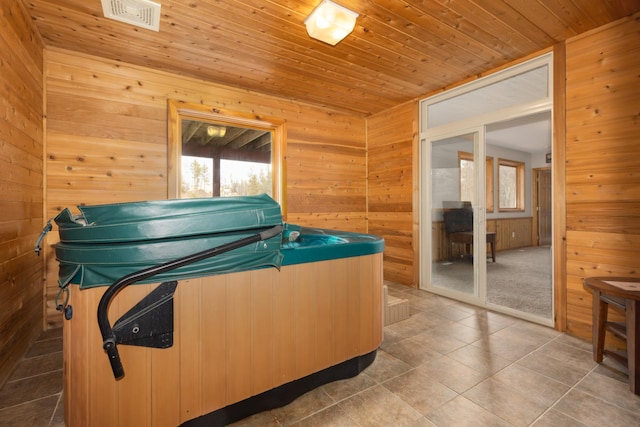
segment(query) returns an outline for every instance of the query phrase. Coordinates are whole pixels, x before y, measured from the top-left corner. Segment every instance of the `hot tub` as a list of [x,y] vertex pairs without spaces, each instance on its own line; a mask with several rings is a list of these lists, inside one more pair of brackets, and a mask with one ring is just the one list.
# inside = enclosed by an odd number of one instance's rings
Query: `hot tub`
[[[69,319],[64,321],[64,385],[65,419],[67,426],[207,426],[224,425],[258,412],[283,405],[319,385],[358,374],[372,362],[383,338],[382,275],[383,239],[371,235],[296,226],[282,221],[269,197],[209,199],[188,216],[178,213],[190,204],[176,201],[152,202],[161,209],[146,220],[141,205],[125,204],[82,209],[79,217],[63,213],[59,221],[61,241],[56,246],[63,292],[63,305]],[[273,227],[281,227],[268,238],[141,280],[120,289],[107,306],[108,321],[125,336],[115,343],[124,374],[119,377],[104,349],[106,341],[96,320],[98,309],[119,278],[165,263],[188,248],[196,252],[210,245],[223,245]],[[145,316],[156,324],[170,325],[171,333],[163,329],[136,338],[136,328],[143,329]],[[127,211],[136,218],[126,222],[129,230],[121,231],[109,211],[121,213]],[[213,211],[230,218],[227,226],[207,227],[202,219],[221,224]],[[184,226],[179,217],[196,220],[194,227]],[[177,281],[173,291],[162,293],[163,285]],[[97,241],[91,241],[91,227],[96,227]],[[103,220],[112,223],[110,231],[100,225]],[[171,319],[165,318],[171,305]],[[152,238],[139,238],[150,232]]]

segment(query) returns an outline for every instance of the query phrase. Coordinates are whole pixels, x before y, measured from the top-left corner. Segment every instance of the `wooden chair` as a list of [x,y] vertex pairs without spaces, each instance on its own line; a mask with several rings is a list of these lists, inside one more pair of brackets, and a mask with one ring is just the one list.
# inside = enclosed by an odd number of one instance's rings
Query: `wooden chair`
[[[473,239],[473,210],[469,207],[463,208],[450,209],[444,211],[444,219],[445,229],[449,243],[448,249],[449,259],[451,259],[452,247],[453,244],[463,244],[465,248],[465,254],[472,255]],[[492,261],[496,262],[495,249],[495,242],[496,232],[486,232],[486,243],[490,245]]]
[[[640,278],[608,277],[592,277],[584,279],[584,286],[592,292],[593,299],[592,308],[592,321],[593,325],[592,334],[593,358],[597,363],[602,363],[604,354],[627,366],[629,373],[630,388],[633,393],[640,394],[640,315],[638,311],[640,307]],[[605,349],[605,338],[607,330],[626,341],[626,355]],[[619,308],[625,313],[625,322],[614,322],[608,321],[608,312],[609,304]]]

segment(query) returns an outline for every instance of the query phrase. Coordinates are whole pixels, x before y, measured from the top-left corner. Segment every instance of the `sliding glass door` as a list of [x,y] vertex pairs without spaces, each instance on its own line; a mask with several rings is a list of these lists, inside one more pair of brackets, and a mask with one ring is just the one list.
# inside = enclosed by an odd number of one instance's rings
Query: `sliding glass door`
[[473,266],[484,262],[483,245],[477,244],[484,239],[484,229],[477,226],[483,221],[482,209],[484,197],[477,196],[484,193],[484,186],[479,185],[478,176],[484,173],[484,165],[477,162],[478,152],[482,129],[475,129],[466,132],[438,137],[423,141],[424,164],[428,164],[430,168],[430,179],[425,183],[428,187],[429,209],[425,213],[425,221],[431,224],[431,250],[427,284],[426,288],[437,293],[476,303],[480,294],[479,279],[483,272]]
[[[546,217],[534,217],[534,213],[546,206],[550,210],[549,203],[534,206],[534,200],[551,201],[550,185],[540,185],[536,199],[533,194],[533,171],[549,169],[552,149],[552,56],[547,54],[420,101],[420,287],[435,293],[545,324],[553,324],[552,247],[548,244],[552,231]],[[545,232],[536,233],[538,223],[546,225]]]

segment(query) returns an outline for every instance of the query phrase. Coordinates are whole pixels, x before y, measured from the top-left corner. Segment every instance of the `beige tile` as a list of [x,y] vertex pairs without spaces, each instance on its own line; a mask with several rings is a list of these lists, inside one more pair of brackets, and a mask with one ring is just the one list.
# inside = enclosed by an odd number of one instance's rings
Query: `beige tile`
[[482,348],[476,347],[472,345],[468,345],[447,354],[448,357],[457,361],[483,374],[490,375],[495,373],[512,363],[512,361]]
[[553,409],[551,409],[545,413],[537,420],[532,424],[532,427],[585,427],[585,425],[574,419]]
[[459,341],[465,342],[467,345],[481,339],[487,337],[489,333],[476,328],[474,328],[455,322],[450,322],[433,329],[434,332],[441,336],[452,337]]
[[529,342],[525,338],[508,336],[495,334],[490,335],[485,338],[478,340],[471,344],[473,346],[494,354],[513,362],[518,360],[530,353],[538,348],[538,344]]
[[386,327],[385,330],[391,332],[400,339],[405,339],[410,338],[423,332],[428,328],[437,327],[446,322],[444,319],[434,316],[427,315],[422,313],[412,315],[407,319],[394,323]]
[[633,394],[630,389],[628,382],[624,382],[599,374],[595,372],[591,372],[581,381],[577,384],[576,389],[607,401],[618,407],[640,414],[640,396]]
[[441,406],[436,410],[425,417],[438,426],[475,427],[509,427],[508,423],[476,404],[462,396],[456,398]]
[[588,426],[598,427],[603,426],[607,426],[611,427],[616,426],[636,426],[640,425],[640,415],[620,408],[598,398],[579,390],[574,389],[555,404],[554,409]]
[[495,332],[493,335],[497,337],[508,339],[512,339],[518,342],[524,342],[533,347],[540,347],[559,337],[559,332],[556,331],[548,327],[523,321],[520,321],[508,327]]
[[552,354],[537,351],[526,356],[517,362],[518,365],[525,367],[567,385],[572,386],[582,379],[589,371],[588,370],[554,358]]
[[412,367],[416,367],[423,363],[434,360],[443,356],[428,345],[418,340],[411,338],[396,343],[388,349],[385,349],[387,353],[406,363]]
[[51,422],[50,427],[65,427],[64,418],[64,405],[63,392],[58,396],[58,400]]
[[461,324],[480,330],[487,333],[493,333],[512,325],[519,321],[506,315],[488,311],[484,311],[460,320]]
[[0,410],[0,424],[4,427],[21,427],[44,426],[48,426],[54,412],[58,399],[58,395],[53,395],[8,407]]
[[399,359],[383,351],[379,350],[373,363],[363,371],[370,377],[377,382],[380,383],[397,376],[411,369],[411,366]]
[[416,369],[455,391],[461,393],[469,389],[488,377],[488,375],[481,373],[446,356],[431,362],[421,365]]
[[412,370],[402,375],[383,383],[383,386],[398,396],[423,415],[425,415],[452,399],[458,396],[458,393],[438,382],[424,373],[418,370]]
[[41,341],[59,338],[60,339],[61,339],[63,335],[63,331],[62,327],[59,328],[49,329],[45,331],[44,330],[36,340],[37,341]]
[[446,354],[459,348],[463,347],[468,344],[468,343],[444,332],[439,328],[434,328],[413,337],[410,340],[425,346],[432,350],[442,354]]
[[278,427],[282,425],[277,419],[272,411],[265,411],[243,419],[229,425],[235,427]]
[[516,364],[507,367],[496,374],[492,378],[524,396],[541,404],[548,407],[565,394],[569,390],[569,386],[546,376]]
[[424,291],[416,291],[420,293],[410,292],[406,292],[398,296],[409,301],[411,313],[414,314],[428,312],[430,312],[439,308],[443,305],[441,301],[437,299],[431,298],[427,298],[422,295]]
[[61,351],[59,352],[51,353],[22,360],[9,379],[9,381],[13,381],[30,377],[54,371],[60,371],[63,365],[63,356]]
[[4,385],[0,391],[0,408],[4,408],[18,404],[58,394],[61,392],[63,379],[62,374],[62,370],[57,371],[14,381],[9,381]]
[[62,351],[62,338],[55,338],[51,339],[36,341],[28,351],[24,357],[26,359],[43,355]]
[[627,366],[605,355],[603,362],[596,367],[594,371],[598,373],[623,382],[628,382],[629,379]]
[[401,427],[414,425],[423,416],[392,392],[382,386],[376,386],[343,401],[338,404],[355,422],[359,426],[388,426]]
[[302,427],[352,427],[356,425],[354,420],[341,408],[337,405],[333,405],[294,424],[291,426]]
[[463,394],[463,396],[504,420],[515,426],[527,426],[544,413],[548,406],[539,402],[535,399],[530,399],[526,394],[522,394],[508,385],[493,378],[489,378]]
[[321,387],[313,390],[299,397],[291,403],[283,407],[271,410],[277,421],[285,425],[289,425],[299,421],[334,404],[336,402],[325,393],[324,389]]
[[557,335],[556,341],[560,343],[573,346],[581,349],[588,352],[592,352],[592,342],[584,340],[554,331]]
[[558,340],[554,340],[543,346],[538,350],[541,354],[546,355],[555,359],[586,371],[593,369],[597,364],[593,359],[592,351],[582,349],[572,345],[568,345]]
[[434,314],[446,319],[453,321],[459,321],[475,314],[474,312],[469,310],[464,307],[457,304],[452,304],[433,310],[428,313]]
[[324,391],[336,402],[340,401],[351,396],[376,385],[378,383],[365,373],[363,372],[356,376],[348,379],[331,382],[323,386]]

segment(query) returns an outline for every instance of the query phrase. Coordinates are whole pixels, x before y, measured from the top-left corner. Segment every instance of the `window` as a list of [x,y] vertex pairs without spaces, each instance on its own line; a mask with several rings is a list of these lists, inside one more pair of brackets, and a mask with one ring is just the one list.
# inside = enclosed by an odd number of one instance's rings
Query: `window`
[[284,196],[285,183],[284,168],[285,124],[284,120],[237,112],[223,111],[208,106],[173,100],[169,100],[169,169],[168,198],[218,197],[267,193],[280,203],[285,215]]
[[498,164],[499,198],[499,211],[524,211],[524,175],[525,167],[524,163],[520,162],[503,159],[499,159]]
[[[474,190],[474,178],[473,155],[472,153],[464,152],[458,152],[459,167],[460,175],[460,201],[472,201]],[[485,204],[487,212],[493,212],[494,208],[493,171],[493,157],[486,157],[486,197]]]

